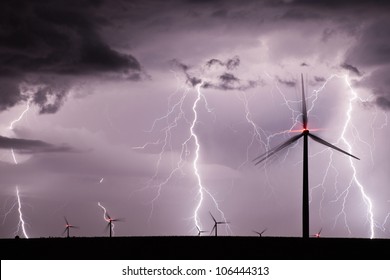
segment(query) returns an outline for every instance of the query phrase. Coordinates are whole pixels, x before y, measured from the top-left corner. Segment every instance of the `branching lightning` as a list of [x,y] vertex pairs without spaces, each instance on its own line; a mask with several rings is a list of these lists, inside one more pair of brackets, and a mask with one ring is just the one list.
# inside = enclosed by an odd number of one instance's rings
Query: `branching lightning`
[[[194,223],[194,231],[197,228],[202,228],[199,216],[204,200],[205,196],[209,197],[220,214],[225,221],[225,215],[220,208],[217,201],[208,189],[204,186],[199,168],[199,162],[201,147],[199,137],[196,132],[196,127],[198,123],[198,109],[201,103],[204,102],[204,107],[208,112],[212,112],[208,105],[206,97],[201,92],[202,82],[195,87],[196,97],[192,99],[190,87],[185,86],[183,90],[179,85],[174,93],[171,94],[168,99],[168,109],[166,114],[156,119],[153,123],[151,129],[146,132],[152,133],[160,122],[166,121],[166,126],[162,129],[163,137],[155,141],[147,143],[141,146],[133,147],[133,149],[142,150],[150,146],[162,145],[161,146],[157,161],[154,175],[147,181],[146,186],[140,190],[153,187],[156,188],[156,193],[151,202],[151,209],[149,217],[149,223],[153,214],[154,204],[159,198],[164,186],[173,180],[178,172],[181,176],[185,176],[184,167],[191,161],[192,172],[196,179],[197,185],[196,205],[194,211],[193,219]],[[181,142],[181,146],[179,158],[173,162],[173,166],[169,173],[164,179],[157,183],[164,155],[170,152],[172,153],[174,148],[172,145],[172,135],[177,127],[182,124],[188,127],[188,136]],[[192,106],[192,119],[190,120],[184,108],[186,102],[191,102]],[[182,92],[177,101],[173,102],[179,92]],[[181,84],[177,75],[173,72],[178,80],[178,84]]]
[[[17,235],[21,229],[25,238],[29,238],[28,234],[27,234],[25,226],[26,224],[23,218],[22,207],[22,203],[20,197],[19,189],[17,185],[16,188],[16,201],[4,216],[3,224],[6,218],[16,206],[17,205],[18,206],[19,220],[18,224],[17,229],[14,234]],[[12,121],[9,126],[8,129],[13,130],[14,126],[17,122],[21,121],[25,114],[29,111],[30,107],[29,102],[27,102],[26,108],[19,116],[19,117]],[[11,154],[15,165],[19,164],[18,163],[18,162],[15,155],[14,149],[11,149]]]
[[[345,189],[340,193],[338,181],[339,173],[333,163],[333,151],[330,151],[329,161],[323,178],[321,183],[313,188],[312,188],[311,192],[316,188],[320,186],[322,187],[322,198],[320,204],[320,217],[325,193],[325,182],[331,168],[335,173],[335,180],[334,182],[336,199],[332,202],[342,201],[341,211],[335,216],[334,227],[336,226],[337,222],[340,218],[343,218],[344,224],[349,234],[352,234],[347,220],[347,214],[345,210],[345,206],[352,188],[357,187],[361,196],[362,200],[366,207],[367,222],[369,223],[370,231],[370,239],[375,237],[374,225],[375,225],[372,201],[367,194],[365,188],[359,179],[357,173],[358,173],[354,162],[351,158],[348,158],[349,163],[352,174],[349,183]],[[320,93],[333,78],[343,79],[349,90],[348,106],[345,115],[345,119],[341,133],[336,143],[337,144],[341,142],[345,144],[349,153],[352,153],[352,145],[347,136],[347,131],[352,131],[355,138],[354,141],[358,141],[368,146],[370,151],[371,159],[373,162],[373,155],[371,147],[366,141],[363,141],[359,135],[357,128],[352,124],[352,119],[354,104],[358,101],[364,102],[367,101],[360,98],[351,86],[348,75],[337,75],[333,74],[327,79],[319,89],[313,91],[314,98],[311,107],[308,112],[312,110],[315,102],[318,98]]]

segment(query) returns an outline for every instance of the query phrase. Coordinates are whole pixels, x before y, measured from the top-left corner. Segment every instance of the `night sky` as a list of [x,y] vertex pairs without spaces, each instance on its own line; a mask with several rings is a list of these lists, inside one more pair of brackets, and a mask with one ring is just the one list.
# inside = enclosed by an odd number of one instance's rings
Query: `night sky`
[[111,0],[58,0],[6,1],[0,4],[0,238],[24,237],[22,228],[18,229],[19,215],[16,192],[18,187],[26,233],[31,237],[61,236],[65,226],[64,215],[71,224],[81,227],[70,232],[76,236],[102,236],[108,234],[99,201],[113,218],[123,218],[115,226],[115,236],[197,235],[196,225],[209,232],[213,225],[209,212],[219,220],[230,221],[229,226],[221,225],[218,230],[219,235],[256,235],[253,231],[267,230],[263,235],[280,236],[301,236],[302,196],[302,141],[282,151],[262,165],[254,165],[253,159],[298,133],[301,128],[301,95],[300,74],[304,76],[309,114],[309,128],[314,134],[360,158],[356,160],[309,140],[310,231],[313,235],[322,228],[322,237],[365,237],[390,238],[390,166],[388,112],[390,108],[390,4],[386,1],[346,1],[324,0],[247,1]]

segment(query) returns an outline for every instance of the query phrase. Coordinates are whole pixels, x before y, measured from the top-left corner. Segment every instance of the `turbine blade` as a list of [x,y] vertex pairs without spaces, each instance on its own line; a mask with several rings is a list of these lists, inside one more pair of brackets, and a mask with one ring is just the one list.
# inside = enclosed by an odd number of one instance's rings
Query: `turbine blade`
[[304,129],[307,129],[308,118],[307,113],[306,101],[305,96],[304,87],[303,74],[301,74],[302,93],[302,121]]
[[109,214],[107,213],[109,212],[106,212],[106,216],[110,221],[111,219],[111,218]]
[[352,157],[356,159],[360,160],[359,158],[339,148],[322,139],[317,136],[313,135],[314,134],[309,133],[309,136],[314,140],[324,145],[336,150]]
[[318,235],[320,235],[322,231],[322,227],[318,233]]
[[261,233],[262,235],[267,229],[268,228],[264,229]]
[[258,161],[254,164],[257,165],[259,164],[270,157],[276,153],[282,150],[296,141],[303,136],[303,133],[300,134],[295,136],[294,136],[278,146],[275,147],[271,149],[265,153],[255,158],[253,161]]
[[66,225],[69,225],[69,223],[66,217],[64,215],[64,219],[66,223]]
[[214,217],[211,213],[210,211],[209,213],[211,216],[214,222],[217,223],[216,219]]
[[63,232],[62,235],[64,235],[66,233],[67,229],[67,227],[66,227]]
[[253,230],[253,232],[260,235],[261,233],[257,231]]

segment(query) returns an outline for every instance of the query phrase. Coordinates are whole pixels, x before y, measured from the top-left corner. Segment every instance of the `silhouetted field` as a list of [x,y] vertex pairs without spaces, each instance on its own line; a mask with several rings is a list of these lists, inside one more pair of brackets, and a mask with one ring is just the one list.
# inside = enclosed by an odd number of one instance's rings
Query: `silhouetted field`
[[56,259],[60,260],[69,259],[89,259],[94,260],[103,259],[126,259],[130,260],[135,259],[141,260],[146,259],[240,259],[323,259],[390,259],[390,239],[326,238],[313,238],[306,240],[300,238],[278,237],[227,237],[221,236],[217,237],[207,236],[196,237],[180,236],[168,236],[166,237],[115,237],[111,238],[101,237],[46,238],[32,239],[0,239],[0,248],[1,259]]

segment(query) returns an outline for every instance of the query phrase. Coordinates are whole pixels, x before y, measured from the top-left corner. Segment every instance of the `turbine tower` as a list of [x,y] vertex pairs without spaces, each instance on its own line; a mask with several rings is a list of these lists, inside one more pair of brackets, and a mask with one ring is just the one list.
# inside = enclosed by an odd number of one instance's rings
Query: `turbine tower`
[[63,233],[63,235],[66,231],[67,235],[67,238],[71,237],[70,236],[70,228],[76,228],[76,229],[79,227],[69,224],[68,219],[67,221],[66,217],[64,217],[66,225],[65,224],[65,229]]
[[302,234],[305,239],[309,238],[309,191],[308,168],[308,137],[317,142],[321,144],[343,153],[347,155],[356,159],[360,160],[360,159],[349,153],[333,145],[319,137],[309,132],[308,125],[308,120],[306,104],[305,96],[303,79],[303,75],[301,73],[302,95],[302,124],[303,128],[300,134],[292,137],[288,140],[281,144],[269,150],[265,153],[261,155],[254,159],[256,166],[278,152],[294,143],[303,137],[303,179],[302,220]]
[[217,221],[211,213],[212,212],[209,212],[214,222],[214,225],[210,233],[211,235],[214,230],[215,236],[217,236],[217,229],[219,224],[228,224],[231,222],[221,221]]

